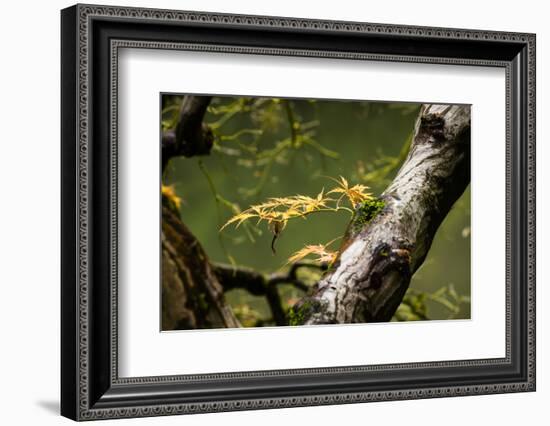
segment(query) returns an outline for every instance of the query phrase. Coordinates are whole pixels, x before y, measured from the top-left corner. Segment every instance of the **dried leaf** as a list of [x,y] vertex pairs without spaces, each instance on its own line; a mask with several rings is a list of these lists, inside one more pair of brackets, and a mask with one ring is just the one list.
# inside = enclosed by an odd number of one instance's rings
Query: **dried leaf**
[[333,179],[339,186],[329,191],[326,195],[333,193],[339,193],[343,196],[338,200],[339,202],[344,195],[348,199],[353,206],[360,203],[373,198],[372,194],[366,191],[370,188],[366,185],[358,184],[350,187],[348,181],[344,177],[340,176],[340,180]]

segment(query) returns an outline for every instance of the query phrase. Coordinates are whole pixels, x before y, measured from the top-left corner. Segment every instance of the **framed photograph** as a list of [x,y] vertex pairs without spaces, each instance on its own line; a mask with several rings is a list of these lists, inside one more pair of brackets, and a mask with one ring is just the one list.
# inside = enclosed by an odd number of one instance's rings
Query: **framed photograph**
[[74,420],[86,420],[515,392],[535,390],[535,34],[530,34],[86,5],[76,5],[61,11],[62,85],[62,365],[61,414]]

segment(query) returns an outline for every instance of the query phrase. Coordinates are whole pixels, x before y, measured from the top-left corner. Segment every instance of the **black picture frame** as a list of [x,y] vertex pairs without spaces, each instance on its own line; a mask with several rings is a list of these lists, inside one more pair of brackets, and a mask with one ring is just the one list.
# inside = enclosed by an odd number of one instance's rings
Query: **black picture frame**
[[[83,420],[239,410],[528,391],[535,391],[535,34],[328,21],[87,5],[76,5],[61,11],[62,90],[61,145],[62,174],[61,393],[61,414],[75,420]],[[341,58],[492,66],[506,69],[506,116],[507,126],[506,203],[506,354],[504,358],[370,366],[359,366],[178,376],[119,378],[117,373],[116,190],[116,111],[112,102],[117,93],[116,53],[119,46],[167,49],[195,46],[196,50]]]

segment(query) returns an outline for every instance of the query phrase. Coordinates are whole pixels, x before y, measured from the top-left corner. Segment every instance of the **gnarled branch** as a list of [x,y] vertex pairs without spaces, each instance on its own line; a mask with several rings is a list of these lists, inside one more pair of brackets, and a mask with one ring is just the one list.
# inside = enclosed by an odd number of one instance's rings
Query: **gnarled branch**
[[196,96],[186,95],[183,100],[180,109],[178,122],[175,130],[166,131],[162,135],[162,169],[164,169],[170,159],[177,156],[191,157],[201,155],[208,155],[212,147],[214,138],[212,131],[203,121],[207,108],[213,98],[209,96]]
[[290,266],[288,272],[283,273],[263,274],[253,269],[240,266],[236,267],[232,265],[221,264],[217,263],[212,265],[214,271],[225,292],[237,288],[245,289],[250,293],[257,296],[265,296],[269,305],[274,320],[277,325],[287,325],[286,313],[283,307],[277,287],[281,284],[289,284],[306,293],[310,290],[310,287],[297,277],[297,271],[303,267],[326,269],[326,266],[303,262],[296,262]]

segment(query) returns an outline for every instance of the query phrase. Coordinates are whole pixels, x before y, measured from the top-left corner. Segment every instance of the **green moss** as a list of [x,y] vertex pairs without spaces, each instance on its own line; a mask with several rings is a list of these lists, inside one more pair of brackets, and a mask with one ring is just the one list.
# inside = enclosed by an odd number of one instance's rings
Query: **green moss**
[[207,312],[209,309],[209,305],[206,294],[201,292],[198,296],[198,302],[199,306],[202,311]]
[[288,324],[291,326],[295,326],[302,325],[305,320],[314,309],[316,305],[310,300],[306,300],[298,306],[294,306],[290,308],[287,315],[288,319]]
[[383,210],[385,206],[385,201],[381,199],[374,198],[374,199],[367,200],[359,204],[356,208],[352,223],[353,231],[356,232],[360,230]]

